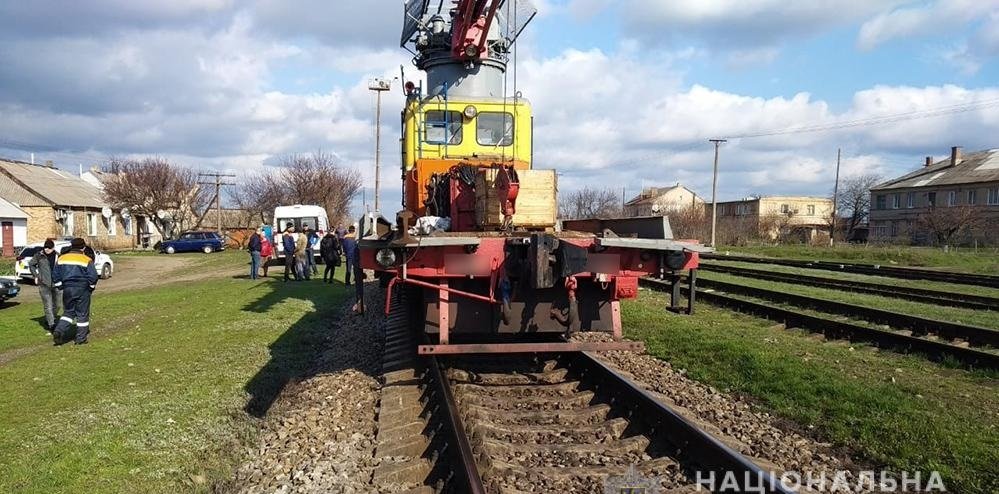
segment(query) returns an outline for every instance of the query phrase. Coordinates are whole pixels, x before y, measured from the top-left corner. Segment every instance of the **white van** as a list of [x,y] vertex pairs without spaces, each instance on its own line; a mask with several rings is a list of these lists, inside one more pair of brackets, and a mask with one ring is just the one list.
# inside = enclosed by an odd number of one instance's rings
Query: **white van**
[[[273,245],[276,257],[284,257],[282,234],[288,223],[294,224],[296,232],[301,233],[306,225],[315,230],[318,236],[322,237],[330,227],[326,210],[322,206],[311,205],[276,206],[274,213],[273,236]],[[314,249],[314,255],[319,256],[318,244]]]

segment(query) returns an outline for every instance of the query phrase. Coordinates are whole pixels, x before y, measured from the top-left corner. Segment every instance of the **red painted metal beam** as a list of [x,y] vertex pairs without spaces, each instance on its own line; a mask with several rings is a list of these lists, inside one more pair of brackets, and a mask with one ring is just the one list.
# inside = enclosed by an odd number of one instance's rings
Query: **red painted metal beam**
[[418,346],[418,355],[448,355],[471,354],[510,353],[546,353],[592,351],[627,351],[644,352],[645,348],[644,343],[623,341],[619,342],[565,342],[543,343],[510,343],[422,345]]

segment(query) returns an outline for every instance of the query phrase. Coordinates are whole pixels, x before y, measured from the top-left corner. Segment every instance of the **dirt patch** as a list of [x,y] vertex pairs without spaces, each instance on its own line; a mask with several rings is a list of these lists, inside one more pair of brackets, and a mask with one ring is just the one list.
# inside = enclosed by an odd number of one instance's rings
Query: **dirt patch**
[[[168,255],[140,255],[130,256],[112,256],[115,267],[112,278],[100,281],[98,287],[99,293],[110,293],[130,290],[151,288],[177,282],[194,281],[241,274],[246,270],[240,266],[235,266],[221,258],[207,262],[194,256]],[[32,303],[41,301],[36,287],[26,283],[22,283],[22,292],[12,301],[20,303]]]

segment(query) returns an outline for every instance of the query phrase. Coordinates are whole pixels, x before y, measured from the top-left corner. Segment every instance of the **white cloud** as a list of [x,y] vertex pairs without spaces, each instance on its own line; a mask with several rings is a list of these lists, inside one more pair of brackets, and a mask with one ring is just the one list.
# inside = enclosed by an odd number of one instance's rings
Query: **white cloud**
[[879,14],[863,24],[858,35],[858,46],[868,51],[880,44],[897,38],[913,36],[934,36],[944,32],[953,32],[963,30],[968,23],[990,14],[994,16],[999,8],[999,0],[938,0],[933,2],[916,6],[899,8]]

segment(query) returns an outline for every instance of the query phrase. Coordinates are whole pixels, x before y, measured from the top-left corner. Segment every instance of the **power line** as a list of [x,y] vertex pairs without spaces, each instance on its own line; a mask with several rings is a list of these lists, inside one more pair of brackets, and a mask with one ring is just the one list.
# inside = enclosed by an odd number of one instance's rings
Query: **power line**
[[866,126],[882,125],[891,123],[950,115],[999,106],[999,99],[958,104],[942,107],[873,117],[836,123],[791,127],[744,134],[725,136],[729,139],[744,139],[782,135],[819,132]]

